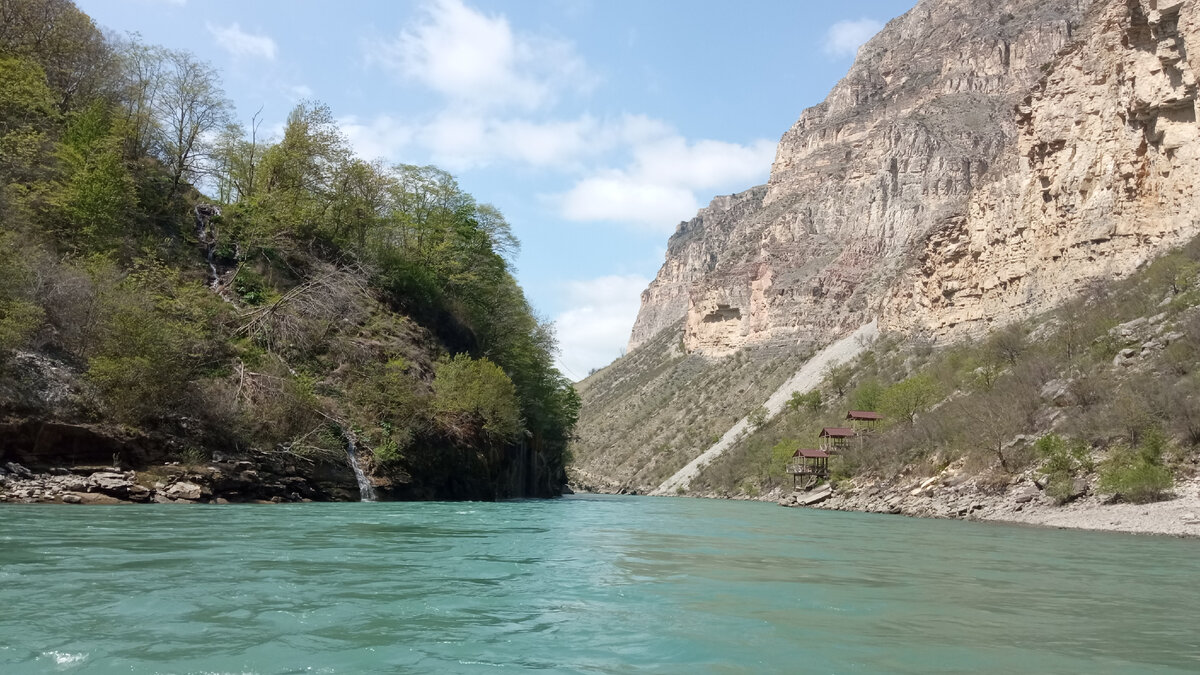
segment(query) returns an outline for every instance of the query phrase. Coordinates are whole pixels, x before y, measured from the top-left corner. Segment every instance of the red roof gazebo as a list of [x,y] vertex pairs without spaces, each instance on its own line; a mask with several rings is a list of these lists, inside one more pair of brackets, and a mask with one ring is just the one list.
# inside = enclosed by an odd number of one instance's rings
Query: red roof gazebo
[[787,467],[787,473],[793,474],[793,485],[795,489],[797,476],[803,475],[818,478],[827,478],[829,474],[828,463],[829,454],[820,449],[800,448],[795,451]]

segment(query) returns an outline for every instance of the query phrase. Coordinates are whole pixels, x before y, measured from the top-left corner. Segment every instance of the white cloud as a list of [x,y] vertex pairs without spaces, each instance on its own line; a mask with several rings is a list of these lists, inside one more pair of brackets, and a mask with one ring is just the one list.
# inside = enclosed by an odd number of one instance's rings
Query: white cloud
[[603,174],[586,178],[578,182],[561,199],[561,214],[567,219],[577,221],[609,221],[626,222],[652,228],[662,228],[665,232],[682,220],[692,217],[698,209],[698,203],[693,191],[683,187],[648,183],[619,171],[610,171]]
[[642,116],[626,116],[612,120],[601,120],[586,114],[575,119],[535,120],[516,118],[503,119],[445,110],[423,129],[421,140],[435,161],[454,169],[470,168],[502,162],[513,162],[535,167],[549,167],[568,170],[583,170],[587,163],[614,150],[668,132],[666,125]]
[[555,317],[556,331],[560,347],[559,366],[571,378],[582,378],[592,369],[604,366],[620,355],[625,345],[640,306],[640,294],[650,280],[637,275],[611,275],[588,280],[568,282],[566,289],[568,304],[573,308]]
[[368,121],[350,116],[340,121],[361,155],[398,159],[397,152],[411,144],[427,151],[433,162],[455,171],[503,163],[512,163],[535,167],[581,172],[600,157],[617,150],[632,151],[633,146],[669,137],[674,131],[666,124],[640,115],[628,115],[612,119],[599,119],[586,114],[572,119],[538,119],[491,117],[468,111],[443,110],[424,122],[403,122],[384,114]]
[[358,156],[367,160],[382,159],[399,161],[410,146],[417,131],[414,127],[388,115],[381,115],[369,121],[361,121],[352,115],[338,120],[338,124]]
[[745,189],[765,176],[774,154],[775,144],[762,139],[747,145],[708,140],[690,143],[677,133],[665,137],[643,141],[633,149],[633,161],[626,169],[601,171],[580,180],[565,194],[560,197],[560,210],[564,218],[577,221],[608,221],[625,222],[669,232],[679,222],[693,217],[699,206],[696,191],[705,191],[704,197],[719,188]]
[[856,20],[846,20],[835,23],[827,30],[823,48],[826,55],[832,58],[853,58],[857,53],[859,47],[866,42],[885,26],[882,22],[868,18],[864,18]]
[[366,45],[368,62],[377,63],[407,79],[416,81],[444,95],[457,105],[480,109],[512,106],[529,110],[537,109],[553,102],[561,90],[572,88],[586,90],[594,80],[569,43],[537,36],[516,34],[504,16],[490,16],[467,6],[460,0],[434,0],[425,6],[425,16],[422,22],[389,41],[369,41]]
[[314,91],[310,86],[303,84],[289,86],[287,89],[289,95],[296,101],[304,99],[311,99],[314,95]]
[[219,45],[235,57],[256,57],[274,61],[277,53],[277,45],[272,38],[264,34],[256,34],[243,31],[237,22],[224,27],[206,23],[208,30],[214,37]]

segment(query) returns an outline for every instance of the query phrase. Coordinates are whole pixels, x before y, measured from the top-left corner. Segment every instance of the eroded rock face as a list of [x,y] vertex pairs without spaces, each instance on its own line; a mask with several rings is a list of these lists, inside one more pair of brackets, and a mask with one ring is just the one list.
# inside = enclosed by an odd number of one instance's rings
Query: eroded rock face
[[643,307],[629,345],[635,347],[652,337],[654,329],[686,316],[684,343],[688,350],[721,355],[753,343],[823,342],[864,322],[891,300],[890,283],[923,251],[930,234],[966,219],[973,194],[1018,169],[1018,126],[1013,110],[1044,75],[1044,68],[1073,38],[1094,2],[1087,0],[1049,2],[1030,0],[924,0],[907,14],[894,20],[861,50],[856,63],[823,103],[807,110],[781,140],[766,191],[755,190],[719,200],[676,232],[659,275],[643,295]]
[[1016,165],[1012,172],[973,192],[965,217],[946,222],[924,241],[917,265],[905,273],[894,286],[883,313],[886,327],[907,331],[918,329],[953,337],[1035,314],[1075,295],[1091,280],[1126,276],[1142,264],[1200,233],[1200,205],[1195,198],[1200,161],[1196,119],[1196,71],[1186,55],[1200,44],[1200,4],[1190,1],[1123,0],[1099,5],[1077,40],[1054,61],[1048,74],[1016,108]]

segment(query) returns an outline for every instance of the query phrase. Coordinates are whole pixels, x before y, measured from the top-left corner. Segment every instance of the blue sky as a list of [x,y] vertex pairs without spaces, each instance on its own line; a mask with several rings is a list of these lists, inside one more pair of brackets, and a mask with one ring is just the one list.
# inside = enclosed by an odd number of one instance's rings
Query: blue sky
[[329,103],[360,155],[403,163],[435,164],[454,173],[468,193],[501,209],[522,243],[516,274],[538,313],[557,322],[563,372],[575,379],[619,356],[637,311],[640,293],[662,263],[669,234],[715,195],[741,191],[766,180],[777,140],[807,106],[820,102],[852,62],[856,46],[913,4],[913,0],[845,0],[839,3],[762,0],[739,2],[620,0],[430,0],[322,3],[293,0],[76,0],[104,29],[139,33],[146,42],[192,51],[221,69],[225,91],[245,121],[261,107],[265,129],[278,129],[294,103],[307,97]]

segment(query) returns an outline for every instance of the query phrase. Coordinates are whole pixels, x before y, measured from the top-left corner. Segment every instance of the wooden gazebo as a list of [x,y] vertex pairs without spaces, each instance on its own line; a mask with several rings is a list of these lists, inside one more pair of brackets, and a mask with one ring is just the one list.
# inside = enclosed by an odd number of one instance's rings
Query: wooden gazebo
[[819,438],[821,449],[827,452],[835,452],[840,449],[845,447],[849,444],[850,440],[857,436],[856,432],[853,428],[843,427],[826,427],[819,433]]
[[850,426],[859,432],[872,431],[876,428],[883,419],[883,415],[877,412],[871,411],[861,411],[851,410],[847,414],[845,419],[850,423]]
[[793,488],[797,487],[797,477],[804,476],[811,478],[814,482],[822,478],[829,478],[828,462],[829,454],[822,450],[818,449],[801,448],[796,450],[787,466],[786,472],[793,475]]

